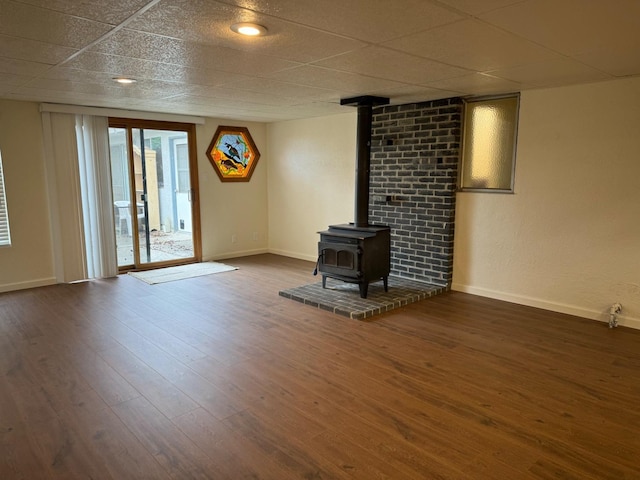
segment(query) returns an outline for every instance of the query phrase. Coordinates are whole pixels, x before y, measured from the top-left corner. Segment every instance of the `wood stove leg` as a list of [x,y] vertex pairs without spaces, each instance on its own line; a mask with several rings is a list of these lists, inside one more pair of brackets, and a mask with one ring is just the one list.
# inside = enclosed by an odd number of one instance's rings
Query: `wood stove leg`
[[322,287],[323,289],[326,288],[326,276],[324,275],[322,275]]
[[387,292],[388,292],[388,276],[384,276],[383,279],[384,291]]
[[360,297],[363,298],[367,298],[367,295],[369,282],[365,281],[359,283]]

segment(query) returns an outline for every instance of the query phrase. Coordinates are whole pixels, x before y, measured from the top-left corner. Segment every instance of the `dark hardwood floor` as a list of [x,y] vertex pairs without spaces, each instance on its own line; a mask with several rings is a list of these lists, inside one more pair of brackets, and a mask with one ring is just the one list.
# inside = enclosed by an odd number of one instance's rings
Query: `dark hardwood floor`
[[364,322],[346,319],[278,296],[278,290],[315,281],[312,264],[269,254],[225,261],[239,267],[237,271],[152,286],[126,275],[113,279],[0,294],[0,479],[367,479],[640,479],[640,331],[607,328],[606,324],[454,292],[419,302]]

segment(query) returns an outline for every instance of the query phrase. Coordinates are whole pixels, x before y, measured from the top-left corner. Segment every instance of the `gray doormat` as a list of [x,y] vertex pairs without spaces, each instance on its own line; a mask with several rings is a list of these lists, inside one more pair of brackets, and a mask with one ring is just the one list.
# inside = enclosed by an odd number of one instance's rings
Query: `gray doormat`
[[280,291],[280,296],[353,319],[362,320],[424,299],[446,291],[446,287],[437,286],[415,280],[396,277],[388,277],[388,292],[384,291],[382,280],[369,285],[367,299],[360,298],[358,285],[327,278],[327,288],[323,290],[321,282],[292,288]]

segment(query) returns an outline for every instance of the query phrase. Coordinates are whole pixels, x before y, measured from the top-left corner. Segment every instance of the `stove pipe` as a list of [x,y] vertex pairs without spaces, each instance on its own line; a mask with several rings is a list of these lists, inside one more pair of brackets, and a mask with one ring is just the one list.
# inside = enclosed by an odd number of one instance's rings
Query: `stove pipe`
[[355,180],[355,214],[354,223],[355,227],[368,227],[369,190],[370,176],[370,154],[372,122],[372,110],[373,106],[377,106],[384,105],[389,103],[389,99],[385,97],[367,96],[360,96],[341,100],[341,105],[354,105],[358,107],[357,126],[357,148]]
[[369,192],[370,176],[370,155],[371,139],[372,109],[370,105],[358,105],[357,130],[357,135],[356,139],[357,145],[355,179],[355,215],[354,222],[356,227],[368,227],[368,221]]

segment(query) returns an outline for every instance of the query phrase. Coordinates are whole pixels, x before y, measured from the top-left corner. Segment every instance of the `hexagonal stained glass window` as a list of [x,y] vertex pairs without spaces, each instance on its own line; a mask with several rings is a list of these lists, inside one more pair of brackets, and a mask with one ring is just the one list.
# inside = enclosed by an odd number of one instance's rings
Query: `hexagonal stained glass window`
[[247,128],[241,127],[219,126],[216,131],[206,153],[221,181],[249,181],[255,167],[260,157],[260,154]]

